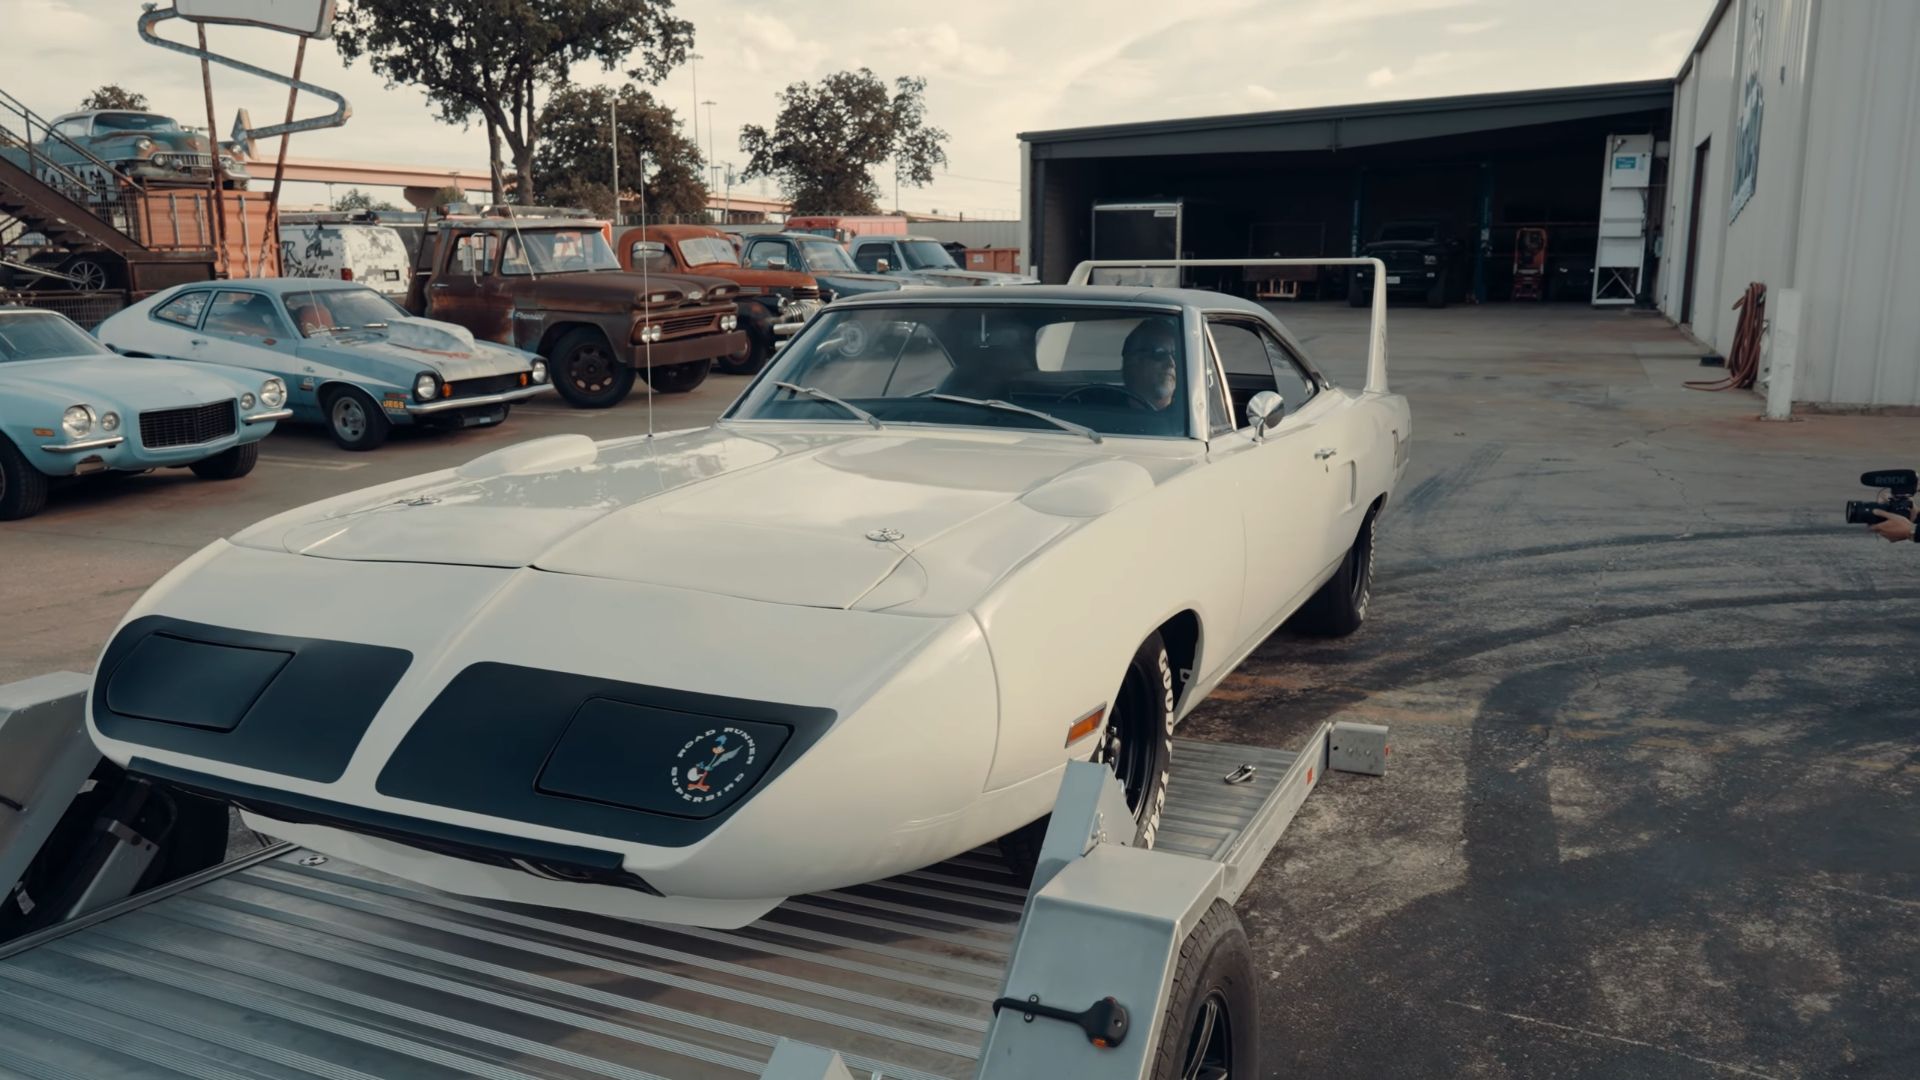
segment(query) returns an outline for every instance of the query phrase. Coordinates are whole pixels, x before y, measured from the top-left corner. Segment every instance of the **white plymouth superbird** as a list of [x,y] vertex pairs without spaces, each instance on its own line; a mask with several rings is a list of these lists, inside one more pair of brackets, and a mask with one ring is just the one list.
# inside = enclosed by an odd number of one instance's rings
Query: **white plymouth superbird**
[[509,447],[460,466],[286,512],[206,547],[166,576],[130,612],[98,662],[88,720],[103,753],[134,771],[236,802],[255,829],[456,893],[727,928],[750,922],[786,896],[867,881],[936,862],[998,837],[1014,862],[1029,854],[1070,758],[1110,762],[1150,843],[1164,800],[1173,725],[1286,618],[1335,636],[1358,628],[1368,607],[1376,519],[1405,468],[1409,407],[1385,388],[1383,306],[1376,305],[1367,389],[1342,390],[1317,373],[1288,331],[1260,305],[1214,293],[1137,287],[1019,287],[877,294],[833,304],[813,320],[710,428],[597,443],[569,434]]

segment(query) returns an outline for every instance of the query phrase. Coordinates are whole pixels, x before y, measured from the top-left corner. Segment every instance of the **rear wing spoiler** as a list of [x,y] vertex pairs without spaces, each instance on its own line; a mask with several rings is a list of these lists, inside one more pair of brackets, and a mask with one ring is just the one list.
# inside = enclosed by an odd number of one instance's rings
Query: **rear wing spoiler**
[[1378,258],[1346,257],[1342,258],[1191,259],[1147,260],[1089,260],[1080,262],[1069,277],[1068,285],[1088,285],[1095,270],[1111,268],[1122,269],[1207,267],[1372,267],[1375,285],[1371,299],[1366,389],[1368,393],[1386,393],[1388,389],[1387,366],[1385,265]]

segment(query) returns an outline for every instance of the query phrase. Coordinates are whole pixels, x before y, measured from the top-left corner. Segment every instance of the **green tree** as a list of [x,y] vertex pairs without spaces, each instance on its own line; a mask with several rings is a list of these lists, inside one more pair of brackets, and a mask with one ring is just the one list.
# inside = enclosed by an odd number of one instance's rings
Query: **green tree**
[[463,188],[449,185],[435,190],[429,197],[429,209],[445,206],[452,203],[465,203],[468,199],[468,194]]
[[79,110],[112,110],[145,111],[149,108],[147,96],[126,89],[117,84],[109,83],[97,88],[81,100]]
[[336,211],[369,210],[391,211],[401,209],[393,203],[378,199],[371,193],[355,188],[351,188],[334,199],[330,208]]
[[621,186],[627,194],[637,191],[644,161],[646,208],[650,219],[703,213],[708,192],[701,178],[704,163],[695,144],[676,129],[673,111],[636,85],[624,85],[616,93],[607,87],[564,87],[552,94],[540,116],[542,139],[533,167],[537,185],[549,202],[555,199],[554,190],[563,188],[577,197],[587,185],[597,185],[611,196],[612,164],[609,142],[610,106],[617,101],[619,170]]
[[742,129],[740,147],[750,158],[743,177],[773,176],[797,213],[821,212],[876,213],[878,191],[871,174],[875,165],[893,158],[900,182],[917,187],[932,182],[934,166],[946,163],[946,131],[925,125],[925,78],[896,78],[892,92],[869,68],[827,75],[816,84],[800,82],[789,85],[780,97],[781,105],[771,132],[755,124]]
[[[516,173],[531,177],[541,129],[539,121],[543,96],[565,83],[574,64],[594,61],[610,72],[638,51],[638,62],[628,77],[653,84],[684,59],[693,42],[693,25],[672,15],[672,0],[344,0],[335,23],[335,41],[348,64],[362,56],[390,85],[409,84],[422,88],[444,122],[466,125],[477,116],[485,123],[495,176],[502,174],[500,144],[504,140]],[[494,196],[498,202],[506,197],[496,178]],[[521,201],[533,202],[534,191],[523,191]]]

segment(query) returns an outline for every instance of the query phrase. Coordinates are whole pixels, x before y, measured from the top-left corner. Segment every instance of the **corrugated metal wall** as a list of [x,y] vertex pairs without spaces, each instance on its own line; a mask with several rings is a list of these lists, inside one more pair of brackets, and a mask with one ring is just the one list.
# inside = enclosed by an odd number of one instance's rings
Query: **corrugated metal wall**
[[[1804,403],[1920,406],[1920,306],[1905,299],[1920,268],[1920,72],[1913,55],[1920,40],[1920,4],[1910,0],[1741,0],[1729,6],[1676,88],[1664,274],[1659,293],[1663,311],[1679,319],[1684,291],[1695,149],[1709,139],[1694,277],[1693,332],[1723,353],[1731,345],[1736,321],[1730,307],[1750,282],[1801,289],[1806,299],[1793,398]],[[1731,221],[1739,122],[1748,71],[1756,71],[1763,106],[1758,166],[1751,198]]]
[[1920,34],[1920,4],[1910,0],[1820,0],[1796,278],[1807,294],[1797,399],[1887,406],[1920,404],[1920,306],[1913,293],[1920,276]]

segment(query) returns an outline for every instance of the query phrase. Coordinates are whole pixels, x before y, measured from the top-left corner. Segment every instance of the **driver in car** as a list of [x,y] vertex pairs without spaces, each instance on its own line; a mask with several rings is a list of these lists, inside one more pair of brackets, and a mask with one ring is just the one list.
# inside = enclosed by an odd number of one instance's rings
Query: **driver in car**
[[1122,346],[1122,375],[1124,385],[1130,393],[1157,413],[1173,406],[1177,388],[1177,359],[1179,352],[1178,322],[1170,318],[1151,318],[1145,320],[1128,334]]

